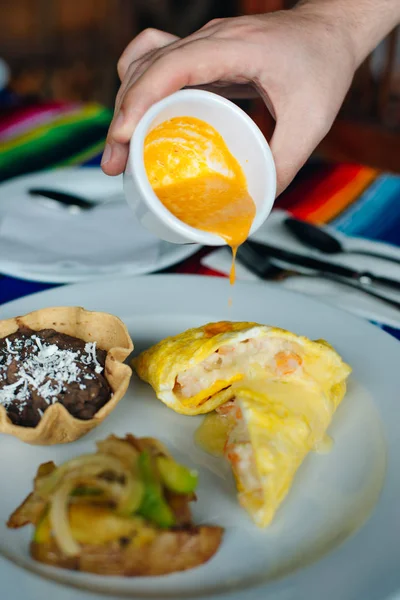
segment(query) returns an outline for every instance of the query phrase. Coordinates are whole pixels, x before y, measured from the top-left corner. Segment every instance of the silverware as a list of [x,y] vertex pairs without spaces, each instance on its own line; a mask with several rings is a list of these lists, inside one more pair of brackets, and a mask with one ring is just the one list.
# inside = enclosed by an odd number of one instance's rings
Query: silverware
[[[358,279],[350,279],[336,273],[326,271],[319,268],[307,266],[292,261],[282,256],[286,251],[281,251],[281,257],[269,255],[267,250],[272,247],[254,242],[248,241],[238,248],[237,257],[249,270],[264,279],[270,279],[269,273],[272,264],[273,265],[291,273],[313,277],[320,277],[340,283],[361,291],[372,296],[397,309],[400,309],[400,302],[390,298],[364,285]],[[294,253],[286,253],[291,256]],[[325,261],[318,261],[323,263]]]
[[316,249],[324,253],[332,255],[341,254],[352,254],[369,256],[389,261],[400,265],[400,259],[383,254],[373,250],[353,249],[346,249],[340,241],[336,237],[325,230],[315,225],[295,218],[290,217],[284,220],[284,225],[290,232],[293,236],[305,245],[311,248]]
[[122,193],[114,194],[104,199],[98,199],[88,200],[80,196],[70,193],[63,192],[55,190],[40,188],[30,188],[28,192],[30,196],[38,197],[43,200],[48,204],[49,199],[52,203],[56,203],[60,206],[68,208],[69,212],[74,213],[91,210],[101,205],[112,203],[126,202]]
[[367,289],[374,285],[379,285],[396,291],[400,291],[400,281],[388,277],[376,275],[368,271],[361,271],[345,266],[335,264],[325,260],[296,253],[271,246],[267,244],[250,241],[246,242],[261,254],[265,254],[269,257],[280,259],[293,265],[297,265],[301,267],[324,273],[328,273],[346,279],[357,282],[362,289]]

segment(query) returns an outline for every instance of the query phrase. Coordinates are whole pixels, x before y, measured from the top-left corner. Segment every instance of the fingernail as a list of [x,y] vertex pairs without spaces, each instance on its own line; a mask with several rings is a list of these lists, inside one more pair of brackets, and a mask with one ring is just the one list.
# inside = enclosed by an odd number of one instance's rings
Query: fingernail
[[121,110],[118,115],[114,120],[112,125],[112,129],[113,131],[117,130],[122,127],[122,126],[124,122],[124,116]]
[[106,164],[110,160],[112,153],[112,149],[110,144],[106,144],[103,154],[101,162],[101,166],[102,165]]

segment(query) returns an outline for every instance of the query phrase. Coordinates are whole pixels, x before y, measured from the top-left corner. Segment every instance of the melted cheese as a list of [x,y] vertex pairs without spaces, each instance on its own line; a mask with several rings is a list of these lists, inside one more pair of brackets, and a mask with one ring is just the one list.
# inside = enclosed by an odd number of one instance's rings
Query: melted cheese
[[218,413],[213,412],[208,414],[207,414],[199,427],[195,433],[195,442],[201,449],[214,456],[223,456],[226,442],[231,425],[227,418],[222,418]]
[[195,228],[215,234],[223,238],[233,251],[233,260],[231,274],[231,284],[235,279],[234,262],[237,247],[247,239],[255,214],[255,204],[248,192],[245,176],[240,165],[230,152],[220,134],[206,122],[192,117],[177,117],[162,123],[149,132],[146,138],[144,148],[144,161],[148,179],[160,201],[172,214],[185,223]]

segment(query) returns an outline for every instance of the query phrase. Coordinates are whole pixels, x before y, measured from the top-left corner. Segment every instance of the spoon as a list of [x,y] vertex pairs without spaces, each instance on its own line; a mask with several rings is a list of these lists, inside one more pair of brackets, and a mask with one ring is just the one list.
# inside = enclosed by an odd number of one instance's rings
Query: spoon
[[334,236],[318,226],[312,224],[295,218],[289,217],[284,220],[284,224],[291,234],[305,245],[311,248],[316,249],[324,253],[333,255],[338,254],[354,254],[370,256],[395,263],[400,265],[400,259],[377,252],[379,251],[358,249],[346,249],[340,241]]
[[125,202],[125,200],[122,192],[105,197],[107,198],[94,199],[90,201],[80,196],[71,193],[63,192],[57,190],[37,188],[30,188],[28,192],[30,196],[37,196],[43,201],[44,199],[48,205],[49,202],[61,207],[65,208],[72,214],[77,214],[82,211],[92,210],[99,206],[104,206],[110,203],[116,203]]

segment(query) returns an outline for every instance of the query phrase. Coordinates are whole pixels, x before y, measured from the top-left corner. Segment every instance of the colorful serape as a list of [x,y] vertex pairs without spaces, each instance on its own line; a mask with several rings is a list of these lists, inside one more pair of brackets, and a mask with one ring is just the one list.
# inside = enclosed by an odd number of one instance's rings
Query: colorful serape
[[[400,176],[384,174],[365,166],[344,163],[330,164],[310,160],[287,190],[277,201],[277,206],[288,210],[298,217],[317,223],[331,223],[345,233],[400,245]],[[68,165],[99,165],[104,142],[111,117],[111,111],[97,104],[78,104],[54,102],[32,106],[7,105],[0,114],[0,181],[29,172]],[[0,303],[52,286],[48,284],[23,281],[4,276],[0,281]],[[199,264],[205,249],[199,254],[171,270],[183,273],[215,274]],[[400,338],[400,333],[390,329],[390,333]]]
[[344,163],[336,164],[320,164],[310,161],[302,170],[291,186],[277,201],[276,205],[291,212],[297,217],[317,224],[330,223],[344,234],[400,245],[400,176],[392,174],[384,174],[365,166]]
[[112,114],[110,110],[96,104],[68,104],[55,102],[33,106],[22,106],[5,109],[0,117],[0,181],[31,172],[56,167],[98,163],[104,146],[104,142]]

